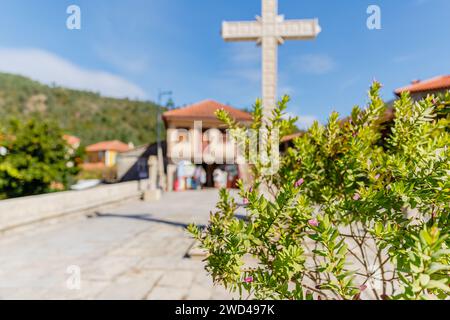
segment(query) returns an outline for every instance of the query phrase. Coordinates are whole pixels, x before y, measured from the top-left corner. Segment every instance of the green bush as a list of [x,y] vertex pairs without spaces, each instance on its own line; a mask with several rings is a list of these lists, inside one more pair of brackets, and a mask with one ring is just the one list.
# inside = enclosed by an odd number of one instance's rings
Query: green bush
[[63,138],[63,131],[54,123],[31,118],[22,122],[14,118],[0,128],[0,146],[7,152],[0,156],[0,198],[9,198],[40,194],[55,191],[52,186],[61,186],[65,188],[73,181],[73,177],[78,173],[76,158],[79,154],[70,148]]
[[[210,223],[205,230],[190,225],[189,230],[207,252],[206,267],[216,282],[244,297],[263,299],[445,299],[450,297],[450,265],[449,213],[450,205],[449,116],[450,94],[440,97],[430,96],[416,103],[406,93],[394,104],[395,118],[390,128],[383,128],[386,107],[379,95],[380,84],[374,83],[369,93],[370,102],[365,110],[355,107],[348,121],[340,121],[337,113],[332,113],[326,126],[315,123],[306,134],[296,140],[294,145],[281,160],[281,168],[277,173],[269,176],[261,174],[267,164],[258,161],[254,167],[255,183],[251,188],[240,184],[240,196],[244,199],[247,215],[245,219],[235,216],[239,205],[227,191],[222,191],[217,211],[211,214]],[[286,96],[279,104],[268,124],[269,132],[281,131],[281,136],[294,121],[281,117],[289,100]],[[233,128],[235,137],[242,139],[244,130],[237,125],[223,112],[219,112],[219,117]],[[263,128],[261,104],[255,106],[253,128]]]

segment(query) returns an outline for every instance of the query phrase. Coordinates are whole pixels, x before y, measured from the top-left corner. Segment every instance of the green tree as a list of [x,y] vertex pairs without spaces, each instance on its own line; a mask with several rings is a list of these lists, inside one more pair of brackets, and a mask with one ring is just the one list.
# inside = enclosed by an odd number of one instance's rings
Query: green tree
[[[369,93],[370,102],[365,110],[355,107],[349,120],[343,123],[334,112],[325,126],[315,123],[295,144],[282,159],[280,171],[272,175],[262,175],[265,163],[257,161],[254,167],[255,184],[250,188],[240,184],[240,195],[244,200],[247,216],[244,220],[235,215],[238,206],[235,199],[224,189],[221,193],[220,201],[205,230],[190,225],[189,230],[207,252],[206,267],[215,281],[234,291],[261,299],[360,299],[366,289],[377,299],[448,299],[450,295],[450,171],[449,94],[439,97],[430,96],[416,103],[406,93],[394,104],[395,118],[387,136],[381,133],[386,107],[379,95],[380,83],[374,83]],[[281,137],[292,122],[280,117],[289,101],[286,97],[278,106],[268,124],[268,132],[281,132]],[[219,118],[233,128],[237,139],[244,137],[243,131],[225,112],[219,112]],[[255,105],[253,129],[265,126],[261,120],[261,104]],[[261,183],[266,185],[267,193],[258,192]]]
[[3,151],[0,157],[0,197],[7,198],[41,194],[54,191],[52,185],[60,184],[66,188],[72,181],[78,170],[75,159],[77,155],[64,140],[62,131],[54,122],[43,121],[36,118],[31,118],[24,121],[13,119],[4,124],[0,134],[0,145]]
[[40,116],[44,118],[54,120],[63,130],[80,138],[83,144],[88,145],[106,140],[121,140],[127,143],[132,142],[136,145],[150,144],[156,141],[156,117],[159,106],[149,101],[135,101],[127,99],[119,99],[101,96],[95,93],[45,85],[27,78],[0,72],[0,119],[12,116],[21,119],[31,116]]

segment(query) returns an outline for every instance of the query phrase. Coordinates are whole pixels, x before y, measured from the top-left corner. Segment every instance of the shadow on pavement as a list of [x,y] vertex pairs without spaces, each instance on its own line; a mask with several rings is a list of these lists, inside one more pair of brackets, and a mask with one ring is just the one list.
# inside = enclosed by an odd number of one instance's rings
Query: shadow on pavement
[[[138,214],[130,215],[112,214],[96,212],[94,218],[109,218],[130,219],[137,220],[154,223],[170,225],[170,226],[179,227],[186,229],[190,225],[185,223],[159,219],[155,218],[152,218],[150,214]],[[200,228],[206,228],[206,226],[204,225],[196,225]]]

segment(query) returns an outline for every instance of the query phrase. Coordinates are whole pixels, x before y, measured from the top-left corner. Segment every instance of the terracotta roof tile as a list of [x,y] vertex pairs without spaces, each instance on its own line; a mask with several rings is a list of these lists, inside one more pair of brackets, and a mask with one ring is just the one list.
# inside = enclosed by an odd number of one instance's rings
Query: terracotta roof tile
[[164,120],[178,119],[183,118],[197,120],[206,120],[217,119],[214,113],[218,110],[223,109],[229,113],[236,121],[252,121],[252,116],[248,113],[226,105],[220,103],[213,100],[205,100],[198,103],[179,109],[169,111],[164,113],[163,116]]
[[302,136],[306,133],[303,132],[298,132],[284,137],[281,139],[281,143],[293,141],[293,140]]
[[81,141],[78,137],[70,135],[64,135],[63,137],[66,142],[71,146],[79,146]]
[[398,95],[404,92],[416,93],[421,92],[450,89],[450,74],[445,76],[440,76],[430,79],[422,81],[416,81],[409,85],[405,87],[400,88],[394,91]]
[[114,141],[105,141],[94,144],[86,147],[86,151],[89,152],[111,151],[124,152],[129,151],[129,145],[117,140],[116,140]]

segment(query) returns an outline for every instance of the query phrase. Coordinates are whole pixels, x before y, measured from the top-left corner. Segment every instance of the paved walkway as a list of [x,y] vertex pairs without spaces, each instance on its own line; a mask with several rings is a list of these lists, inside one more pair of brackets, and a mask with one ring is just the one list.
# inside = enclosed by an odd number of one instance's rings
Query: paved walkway
[[[69,221],[61,221],[52,225],[37,225],[29,230],[14,234],[0,236],[0,299],[189,299],[230,299],[231,295],[221,288],[213,286],[211,280],[204,270],[204,262],[184,258],[193,242],[184,229],[188,223],[206,224],[211,210],[215,207],[218,197],[218,192],[214,190],[207,191],[166,194],[161,201],[153,203],[129,202],[108,210],[104,210],[91,218],[83,217]],[[78,266],[81,276],[81,289],[72,289],[77,283]]]

